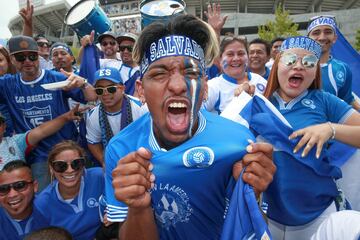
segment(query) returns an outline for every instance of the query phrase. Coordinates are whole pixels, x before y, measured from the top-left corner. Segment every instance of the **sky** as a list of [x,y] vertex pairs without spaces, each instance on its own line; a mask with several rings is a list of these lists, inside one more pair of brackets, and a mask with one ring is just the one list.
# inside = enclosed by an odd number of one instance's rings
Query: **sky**
[[17,16],[19,10],[18,1],[16,0],[0,0],[1,4],[2,2],[0,9],[0,38],[7,38],[11,37],[11,34],[8,28],[8,24],[11,18]]

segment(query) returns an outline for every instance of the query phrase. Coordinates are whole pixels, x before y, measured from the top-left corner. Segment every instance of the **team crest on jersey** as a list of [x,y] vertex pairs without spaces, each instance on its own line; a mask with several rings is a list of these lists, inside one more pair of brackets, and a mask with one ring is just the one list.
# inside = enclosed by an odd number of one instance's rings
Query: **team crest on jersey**
[[256,87],[260,92],[263,92],[265,90],[265,86],[263,84],[259,83],[258,84],[257,82]]
[[94,208],[99,206],[99,204],[95,198],[89,198],[87,201],[87,206],[90,208]]
[[160,226],[167,229],[171,227],[175,227],[178,222],[188,222],[193,210],[189,202],[189,198],[186,192],[181,188],[175,185],[160,183],[155,185],[151,191],[152,193],[152,199],[154,202],[154,208],[155,216],[157,221]]
[[337,71],[336,76],[336,77],[339,81],[344,82],[345,75],[343,71]]
[[192,167],[203,168],[211,166],[214,160],[214,154],[213,150],[207,147],[196,147],[188,150],[184,153],[183,158],[183,164],[187,167]]
[[38,126],[47,121],[52,120],[52,115],[50,106],[49,105],[47,106],[42,108],[36,107],[35,106],[29,109],[22,109],[24,121],[29,129],[32,129]]
[[308,107],[312,109],[315,109],[316,107],[313,101],[314,100],[308,99],[304,99],[300,102],[306,107]]

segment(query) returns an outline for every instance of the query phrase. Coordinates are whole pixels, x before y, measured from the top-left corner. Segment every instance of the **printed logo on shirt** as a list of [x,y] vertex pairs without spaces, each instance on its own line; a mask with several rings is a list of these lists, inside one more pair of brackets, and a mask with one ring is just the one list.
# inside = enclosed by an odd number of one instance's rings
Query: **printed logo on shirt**
[[214,154],[213,150],[207,147],[196,147],[186,151],[183,156],[183,164],[187,167],[192,167],[203,168],[211,166],[214,161]]
[[336,76],[337,80],[341,82],[341,83],[344,82],[345,78],[345,73],[342,71],[337,71]]
[[42,108],[36,107],[35,106],[29,109],[21,109],[23,114],[22,113],[24,121],[29,129],[32,129],[38,126],[47,121],[52,120],[52,116],[51,109],[50,105],[47,106]]
[[306,107],[310,107],[308,108],[314,109],[317,107],[315,106],[313,101],[309,99],[304,99],[300,102]]
[[188,222],[193,210],[189,202],[189,198],[186,192],[181,188],[175,185],[164,183],[157,183],[151,191],[152,197],[153,202],[154,200],[154,209],[155,215],[158,225],[162,227],[167,229],[171,227],[175,227],[178,222]]
[[265,86],[263,84],[259,83],[258,84],[257,82],[256,87],[260,92],[264,92],[265,88]]
[[89,198],[87,201],[87,206],[90,208],[94,208],[99,206],[99,203],[97,202],[95,198]]

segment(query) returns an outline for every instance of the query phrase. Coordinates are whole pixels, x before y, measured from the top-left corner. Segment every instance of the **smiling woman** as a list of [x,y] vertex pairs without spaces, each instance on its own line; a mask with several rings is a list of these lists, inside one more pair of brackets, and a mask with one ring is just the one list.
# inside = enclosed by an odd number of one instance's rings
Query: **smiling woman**
[[54,146],[50,152],[48,158],[49,169],[51,176],[56,179],[44,190],[40,194],[35,203],[41,210],[51,225],[66,228],[74,237],[74,239],[93,239],[96,231],[100,226],[99,204],[98,199],[103,192],[104,182],[101,168],[97,168],[85,169],[85,154],[83,149],[74,142],[70,141],[64,141]]
[[220,44],[220,55],[223,74],[208,81],[208,92],[207,101],[204,102],[204,107],[209,111],[220,114],[231,101],[233,99],[236,89],[244,85],[248,85],[251,86],[251,93],[256,92],[262,94],[266,85],[266,80],[258,74],[247,71],[248,60],[247,43],[246,39],[241,37],[225,37]]

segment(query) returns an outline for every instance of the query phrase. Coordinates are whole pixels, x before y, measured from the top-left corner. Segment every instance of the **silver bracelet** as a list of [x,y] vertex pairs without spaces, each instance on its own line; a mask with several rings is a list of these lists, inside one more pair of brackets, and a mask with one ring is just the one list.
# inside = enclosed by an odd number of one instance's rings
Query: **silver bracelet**
[[329,125],[332,131],[332,135],[330,139],[332,140],[335,139],[336,131],[335,127],[330,123],[332,122],[327,122]]

